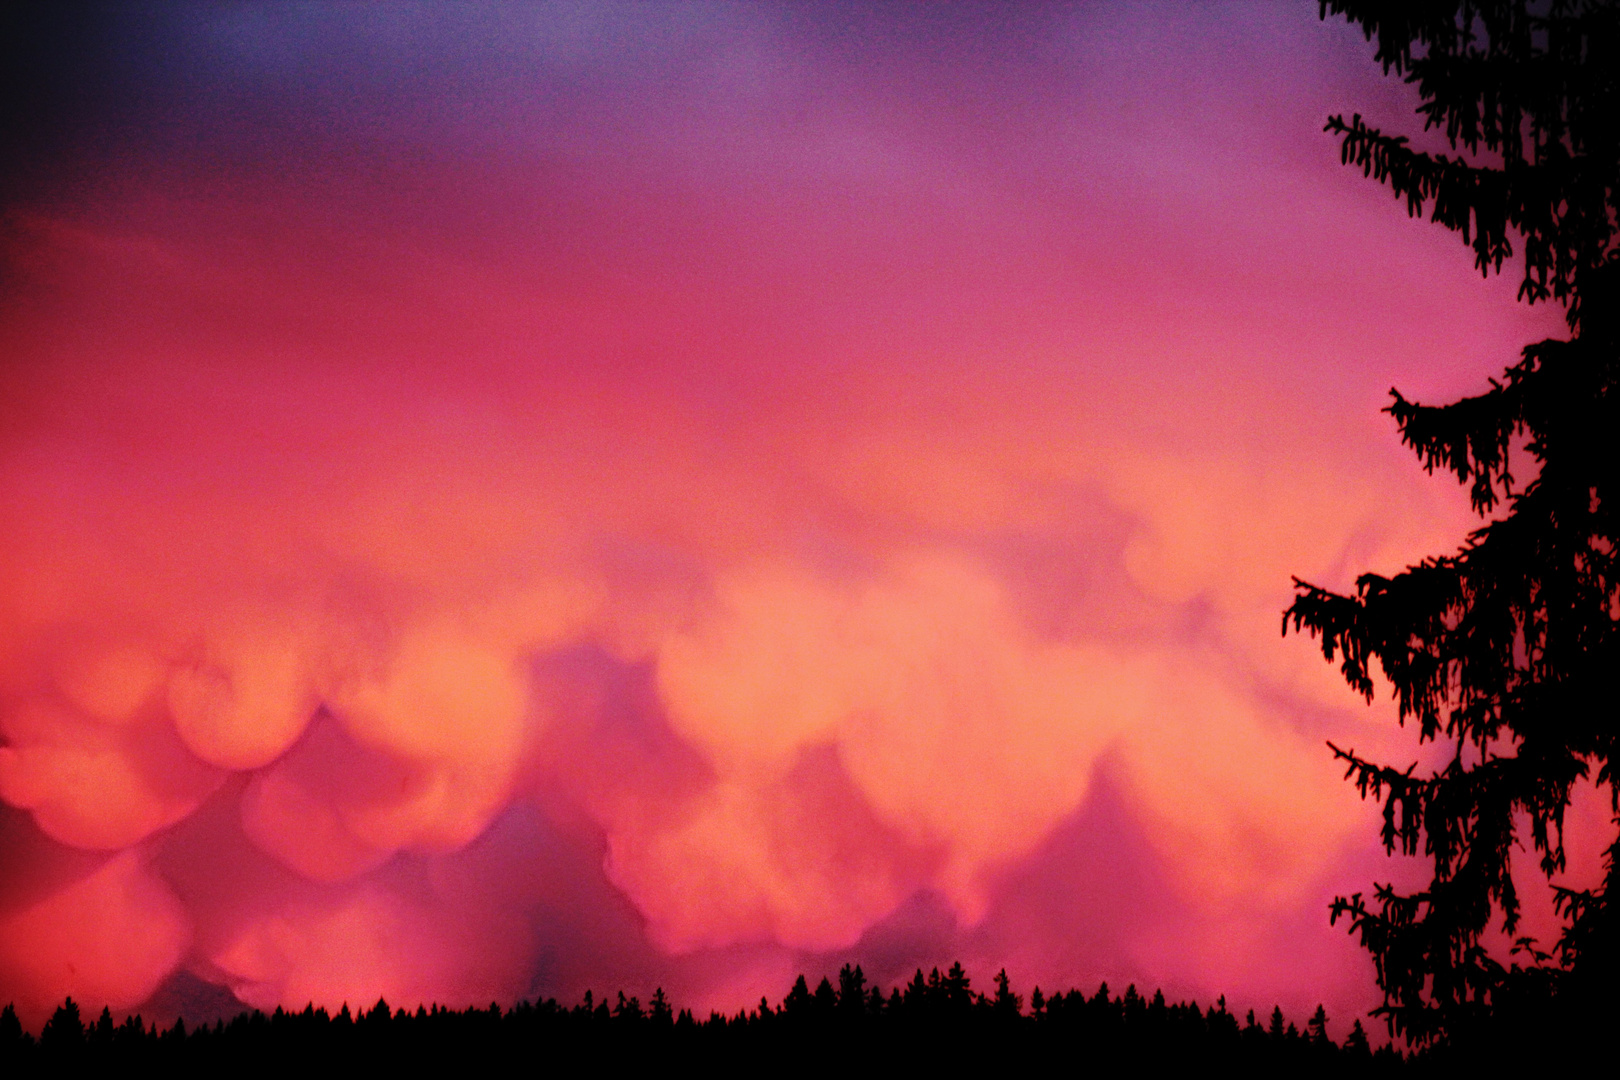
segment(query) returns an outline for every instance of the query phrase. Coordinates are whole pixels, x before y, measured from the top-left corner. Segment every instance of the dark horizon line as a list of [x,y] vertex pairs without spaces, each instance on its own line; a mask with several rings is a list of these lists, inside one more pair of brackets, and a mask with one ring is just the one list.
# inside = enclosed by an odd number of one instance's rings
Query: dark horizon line
[[1001,1023],[1040,1022],[1083,1010],[1106,1022],[1110,1013],[1122,1028],[1179,1015],[1207,1026],[1228,1028],[1235,1034],[1257,1032],[1276,1040],[1305,1040],[1338,1048],[1367,1045],[1367,1037],[1358,1016],[1342,1047],[1327,1035],[1328,1017],[1320,1003],[1304,1034],[1275,1004],[1265,1026],[1249,1008],[1242,1023],[1229,1011],[1224,993],[1202,1010],[1195,999],[1169,1003],[1160,988],[1148,999],[1131,982],[1123,993],[1113,996],[1106,978],[1089,998],[1078,987],[1045,995],[1036,983],[1028,999],[1013,991],[1004,967],[993,979],[994,995],[972,989],[972,980],[958,960],[944,973],[935,965],[926,977],[920,966],[910,981],[889,988],[867,983],[860,964],[843,964],[837,987],[824,975],[813,991],[803,973],[775,1007],[764,995],[756,1006],[731,1013],[711,1009],[707,1018],[698,1020],[690,1007],[674,1008],[659,986],[644,1007],[639,997],[618,990],[614,1004],[586,989],[577,1005],[562,1005],[556,997],[522,998],[503,1008],[498,1001],[456,1009],[436,1002],[393,1008],[382,995],[368,1010],[345,1001],[336,1013],[309,1000],[302,1010],[278,1005],[270,1013],[255,1005],[188,1029],[183,1011],[166,1030],[133,1010],[117,1023],[106,1005],[97,1020],[86,1024],[78,1005],[69,994],[36,1036],[22,1030],[13,1002],[0,1010],[0,1054],[19,1042],[43,1046],[58,1038],[64,1046],[135,1034],[144,1039],[173,1040],[218,1036],[245,1024],[296,1022],[338,1027],[432,1020],[500,1020],[535,1014],[599,1025],[711,1029],[799,1021],[864,1025],[890,1020],[993,1019]]

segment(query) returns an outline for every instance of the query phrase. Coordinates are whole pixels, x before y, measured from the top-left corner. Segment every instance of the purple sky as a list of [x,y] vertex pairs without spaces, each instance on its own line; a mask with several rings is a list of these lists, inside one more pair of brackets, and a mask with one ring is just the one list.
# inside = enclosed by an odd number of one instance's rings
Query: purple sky
[[1340,1033],[1377,998],[1368,960],[1325,916],[1329,897],[1399,874],[1376,847],[1376,814],[1341,780],[1324,740],[1405,761],[1418,754],[1387,703],[1360,703],[1308,642],[1276,633],[1293,573],[1331,587],[1456,546],[1472,523],[1460,490],[1419,470],[1379,411],[1392,384],[1428,400],[1471,392],[1562,317],[1514,304],[1515,278],[1481,280],[1466,249],[1339,163],[1322,121],[1340,110],[1411,129],[1412,95],[1380,74],[1360,36],[1304,3],[1188,5],[167,6],[114,8],[34,26],[23,81],[33,89],[5,181],[0,367],[0,738],[0,994],[34,1023],[66,992],[97,1010],[483,1000],[664,986],[678,1002],[733,1009],[852,959],[884,983],[960,957],[982,985],[1004,964],[1022,990],[1127,983],[1298,1016],[1325,1000]]

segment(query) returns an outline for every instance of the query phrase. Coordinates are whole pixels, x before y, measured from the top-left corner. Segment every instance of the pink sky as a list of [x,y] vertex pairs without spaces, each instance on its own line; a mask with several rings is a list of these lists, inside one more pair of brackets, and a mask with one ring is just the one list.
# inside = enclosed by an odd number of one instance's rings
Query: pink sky
[[1560,331],[1559,312],[1514,305],[1514,279],[1480,280],[1467,249],[1340,164],[1321,121],[1338,110],[1409,126],[1410,100],[1355,34],[1299,5],[774,7],[202,8],[185,17],[124,13],[73,58],[100,73],[7,195],[0,336],[0,861],[0,993],[34,1023],[66,992],[95,1008],[174,1010],[216,986],[245,1004],[476,1002],[662,985],[685,1004],[734,1008],[851,959],[885,982],[960,957],[982,983],[1004,964],[1023,991],[1110,982],[1300,1014],[1324,1000],[1342,1030],[1377,999],[1369,961],[1326,918],[1327,899],[1395,873],[1323,741],[1412,760],[1387,701],[1366,708],[1307,641],[1277,636],[1293,573],[1335,587],[1455,546],[1471,523],[1461,491],[1419,470],[1379,411],[1390,385],[1431,400],[1477,390],[1528,341]]

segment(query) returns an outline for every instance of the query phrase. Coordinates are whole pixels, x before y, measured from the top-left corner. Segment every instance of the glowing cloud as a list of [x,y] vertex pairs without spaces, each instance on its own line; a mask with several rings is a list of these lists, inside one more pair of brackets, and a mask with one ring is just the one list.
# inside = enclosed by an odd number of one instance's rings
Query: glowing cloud
[[[1320,744],[1328,734],[1368,747],[1389,737],[1304,643],[1275,636],[1293,572],[1328,582],[1440,548],[1468,524],[1461,498],[1413,468],[1375,412],[1390,381],[1443,393],[1471,385],[1539,326],[1466,259],[1342,175],[1319,120],[1331,108],[1400,111],[1353,35],[1267,4],[1221,13],[1176,5],[1127,9],[467,8],[428,16],[395,9],[216,8],[119,14],[165,47],[105,74],[115,97],[37,147],[6,208],[0,361],[0,857],[32,885],[0,888],[0,990],[35,1021],[60,997],[133,1009],[183,971],[252,1004],[468,1002],[617,986],[730,1008],[776,992],[793,970],[858,959],[882,979],[957,956],[1051,986],[1114,979],[1265,1006],[1361,1008],[1372,987],[1355,945],[1323,927],[1325,896],[1365,878],[1375,835]],[[69,71],[113,63],[68,41]]]

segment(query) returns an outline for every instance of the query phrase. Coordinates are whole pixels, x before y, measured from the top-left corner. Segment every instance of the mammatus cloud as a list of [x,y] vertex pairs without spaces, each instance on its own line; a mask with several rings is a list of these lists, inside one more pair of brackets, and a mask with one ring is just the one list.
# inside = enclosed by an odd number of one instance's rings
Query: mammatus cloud
[[[1257,133],[1253,161],[1176,124],[1204,107],[1237,117],[1234,101],[1133,72],[1129,18],[1118,26],[1043,22],[1028,63],[989,63],[1018,122],[952,79],[950,28],[883,55],[769,18],[738,28],[685,25],[635,77],[584,44],[503,60],[528,82],[495,82],[478,121],[444,107],[424,129],[396,112],[403,91],[362,63],[359,101],[326,121],[372,148],[356,158],[309,118],[330,105],[316,90],[277,89],[277,52],[245,45],[292,42],[316,69],[326,37],[267,27],[176,45],[258,111],[238,129],[194,104],[207,152],[120,142],[83,199],[56,192],[7,210],[6,256],[13,280],[0,326],[0,855],[20,872],[0,891],[0,999],[14,997],[31,1023],[68,992],[92,1008],[132,1009],[182,973],[268,1006],[464,1002],[662,984],[691,1002],[733,1007],[776,992],[799,966],[862,959],[881,978],[957,956],[1052,986],[1104,978],[1307,1007],[1365,1005],[1371,987],[1353,946],[1322,926],[1325,899],[1375,866],[1369,812],[1341,782],[1321,742],[1328,734],[1376,751],[1399,741],[1345,692],[1308,643],[1276,636],[1289,574],[1332,582],[1368,565],[1393,568],[1460,535],[1469,518],[1455,493],[1417,474],[1375,416],[1396,377],[1460,386],[1530,335],[1530,320],[1454,255],[1345,193],[1294,94],[1327,97],[1315,67],[1251,88],[1287,139]],[[1232,42],[1213,47],[1183,26],[1183,60],[1270,70]],[[909,65],[939,91],[929,106],[887,64]],[[1368,296],[1366,317],[1345,314],[1344,297]]]
[[22,1016],[36,1023],[69,995],[94,1006],[125,1010],[143,1004],[187,956],[192,924],[185,908],[161,878],[151,873],[141,852],[128,849],[106,861],[100,868],[31,905],[8,913],[0,924],[0,977]]

